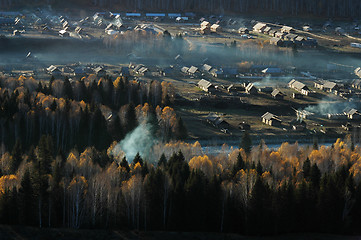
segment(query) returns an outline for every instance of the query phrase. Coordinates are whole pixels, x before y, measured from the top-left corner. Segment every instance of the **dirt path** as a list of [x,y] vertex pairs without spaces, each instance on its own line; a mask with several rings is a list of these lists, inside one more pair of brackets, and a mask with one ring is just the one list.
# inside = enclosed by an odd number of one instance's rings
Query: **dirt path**
[[354,37],[349,35],[350,34],[345,34],[343,35],[351,39],[356,40],[361,42],[361,38]]

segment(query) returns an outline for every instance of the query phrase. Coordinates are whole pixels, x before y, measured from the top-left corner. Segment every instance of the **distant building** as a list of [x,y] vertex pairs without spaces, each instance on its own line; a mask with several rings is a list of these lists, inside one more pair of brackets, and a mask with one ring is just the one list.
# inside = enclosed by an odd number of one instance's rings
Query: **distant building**
[[62,37],[69,37],[70,35],[70,33],[68,31],[64,30],[60,30],[59,32],[59,36]]
[[315,113],[307,111],[308,110],[296,110],[295,108],[296,115],[298,120],[302,120],[301,121],[305,119],[309,119],[315,117]]
[[309,95],[310,91],[308,87],[304,84],[300,82],[295,80],[294,78],[293,80],[291,80],[288,84],[289,88],[291,88],[299,92],[304,95]]
[[272,29],[272,28],[267,26],[263,31],[264,34],[269,34],[269,33]]
[[52,65],[48,67],[47,70],[48,73],[55,77],[61,76],[62,74],[61,70],[57,67],[53,65]]
[[286,37],[286,33],[283,33],[278,31],[278,32],[275,33],[275,37],[282,39],[284,38],[285,35]]
[[181,72],[185,74],[189,74],[188,73],[189,68],[185,66],[181,68]]
[[210,73],[210,72],[213,67],[207,64],[204,64],[202,67],[202,71],[209,73]]
[[270,40],[270,44],[273,45],[278,46],[282,46],[283,44],[283,40],[279,38],[275,37],[272,37]]
[[283,100],[284,96],[284,95],[280,90],[276,89],[271,93],[271,96],[275,99],[279,100]]
[[272,93],[273,92],[273,88],[271,87],[262,87],[258,88],[259,93],[260,92],[267,93]]
[[283,73],[281,72],[283,71],[279,68],[275,67],[268,67],[270,68],[263,69],[262,72],[263,74],[270,75],[275,75]]
[[333,92],[339,89],[339,87],[336,83],[329,81],[323,81],[319,82],[315,82],[314,84],[314,87],[327,92]]
[[238,29],[239,34],[249,34],[249,29],[245,27],[242,27]]
[[257,89],[254,85],[253,83],[249,83],[246,87],[245,89],[246,93],[251,94],[257,94],[258,90]]
[[94,69],[94,73],[96,74],[98,78],[103,77],[105,77],[107,73],[106,72],[103,67],[99,67],[101,66],[98,67]]
[[346,109],[345,111],[345,115],[346,114],[348,119],[361,119],[361,114],[357,111],[359,110],[353,109]]
[[356,89],[361,90],[361,79],[355,79],[357,80],[353,80],[351,86]]
[[284,26],[279,30],[283,33],[294,33],[295,31],[292,27],[286,26]]
[[209,28],[210,29],[211,28],[211,24],[207,21],[203,21],[201,24],[201,28],[206,27],[204,28]]
[[197,75],[195,74],[199,73],[199,69],[197,67],[193,66],[191,66],[188,70],[188,74],[191,75]]
[[303,97],[303,95],[299,93],[292,93],[292,98],[295,99],[302,99]]
[[268,112],[266,113],[265,114],[261,116],[262,122],[266,124],[271,126],[280,127],[282,123],[282,122],[279,118],[279,117],[271,113]]
[[202,26],[200,30],[200,33],[204,35],[212,33],[211,32],[211,31],[209,27],[203,26]]
[[268,24],[259,22],[253,27],[253,31],[257,32],[262,33],[263,31],[267,26],[267,25]]
[[141,13],[126,13],[126,17],[141,17]]
[[222,32],[222,27],[221,26],[217,24],[213,24],[210,29],[212,31],[210,32],[218,33]]
[[284,36],[285,41],[286,40],[290,40],[289,41],[295,42],[295,40],[298,36],[298,35],[290,33]]
[[328,115],[327,113],[327,118],[333,120],[345,120],[347,119],[347,115],[344,113],[335,113],[333,114],[329,113]]
[[208,123],[215,127],[215,128],[222,129],[228,129],[230,126],[228,122],[227,122],[222,118],[216,114],[214,113],[210,113],[206,118],[207,123]]
[[361,78],[361,67],[357,67],[359,68],[356,68],[354,72],[356,76],[359,76],[357,77]]
[[208,81],[204,79],[200,80],[198,83],[198,87],[202,89],[203,91],[208,92],[213,92],[211,91],[215,90],[215,88],[213,84],[212,84]]
[[275,35],[277,31],[278,30],[270,30],[268,34],[269,36],[274,37],[275,37]]

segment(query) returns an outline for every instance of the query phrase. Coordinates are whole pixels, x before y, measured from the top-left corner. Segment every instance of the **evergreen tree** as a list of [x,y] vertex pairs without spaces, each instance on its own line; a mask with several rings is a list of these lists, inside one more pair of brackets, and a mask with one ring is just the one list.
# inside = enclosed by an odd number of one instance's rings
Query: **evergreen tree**
[[143,165],[143,160],[140,155],[139,152],[138,152],[134,158],[133,161],[133,165],[136,165],[138,162],[142,167]]
[[35,221],[34,216],[35,215],[34,208],[34,191],[32,185],[29,168],[27,169],[24,174],[21,180],[21,185],[19,191],[19,219],[21,224],[26,225],[31,225],[29,226],[35,225]]
[[123,157],[123,158],[120,163],[120,166],[126,169],[128,173],[130,170],[130,169],[127,159],[126,161],[126,157]]
[[309,159],[310,158],[307,158],[304,163],[303,166],[303,175],[306,180],[309,180],[311,173],[311,163]]
[[21,139],[17,139],[12,151],[12,160],[10,168],[11,173],[15,173],[22,161],[22,146],[20,140]]
[[240,146],[238,147],[243,148],[247,155],[248,154],[251,152],[252,145],[252,142],[248,131],[245,131],[243,134],[240,144]]

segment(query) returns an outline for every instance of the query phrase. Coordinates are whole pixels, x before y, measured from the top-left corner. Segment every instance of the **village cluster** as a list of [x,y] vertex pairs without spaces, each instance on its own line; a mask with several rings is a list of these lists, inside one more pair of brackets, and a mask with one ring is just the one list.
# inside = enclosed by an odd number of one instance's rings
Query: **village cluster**
[[[48,79],[52,76],[57,79],[69,78],[72,84],[73,80],[93,75],[98,78],[123,76],[135,81],[171,81],[178,90],[175,102],[181,107],[186,106],[207,107],[207,113],[197,116],[200,121],[218,132],[228,135],[247,130],[253,130],[260,123],[259,129],[269,129],[274,132],[321,132],[325,133],[331,129],[338,129],[344,132],[354,131],[360,128],[361,115],[358,109],[361,92],[361,68],[352,69],[346,79],[332,80],[330,76],[336,75],[335,65],[330,64],[330,72],[320,77],[314,77],[311,73],[288,66],[279,66],[268,63],[250,63],[246,66],[227,64],[206,59],[196,64],[181,54],[175,54],[165,65],[152,64],[152,60],[142,61],[142,56],[137,56],[133,53],[126,56],[128,63],[111,64],[99,63],[76,63],[60,64],[43,62],[41,68],[36,61],[36,54],[30,51],[24,57],[30,65],[37,66],[30,70],[1,67],[2,75],[6,77],[16,77],[20,75],[33,76],[40,80]],[[306,34],[312,30],[310,26],[303,26],[301,30],[285,25],[251,21],[240,23],[230,17],[218,16],[200,17],[193,13],[122,13],[100,12],[87,16],[75,18],[67,16],[52,15],[45,11],[40,10],[36,12],[0,12],[1,39],[9,40],[28,37],[67,39],[76,39],[80,41],[92,41],[101,40],[111,37],[115,39],[126,32],[141,32],[157,36],[167,33],[173,37],[179,33],[186,40],[190,39],[200,41],[207,39],[247,41],[266,41],[272,49],[278,47],[315,51],[319,45],[319,40]],[[223,108],[243,109],[253,112],[252,117],[246,117],[243,111],[235,121],[218,110]],[[353,107],[335,108],[330,112],[322,112],[315,110],[319,104],[341,104]],[[222,51],[224,44],[217,42],[216,47]],[[357,48],[357,43],[351,43],[351,47]]]

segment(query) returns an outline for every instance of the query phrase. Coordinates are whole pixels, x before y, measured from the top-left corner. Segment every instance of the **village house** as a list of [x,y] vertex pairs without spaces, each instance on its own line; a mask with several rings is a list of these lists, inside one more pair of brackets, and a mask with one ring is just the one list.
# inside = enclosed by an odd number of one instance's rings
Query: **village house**
[[103,67],[100,66],[96,68],[95,67],[94,72],[98,78],[103,77],[105,77],[107,73]]
[[311,119],[316,116],[316,114],[312,112],[310,112],[306,110],[297,110],[295,109],[296,114],[297,118],[297,120],[301,120],[301,121],[305,119]]
[[283,100],[284,96],[284,95],[280,90],[276,89],[275,88],[271,94],[272,98],[276,99],[277,100]]
[[246,89],[241,85],[237,85],[231,84],[231,85],[227,87],[227,90],[229,93],[234,92],[243,91]]
[[269,33],[272,29],[271,27],[267,26],[263,31],[263,33],[268,35]]
[[245,27],[241,27],[241,29],[240,27],[238,31],[239,33],[240,34],[249,34],[249,29]]
[[61,70],[57,67],[53,65],[52,65],[48,67],[47,70],[48,73],[55,77],[58,77],[62,75],[62,74]]
[[266,124],[271,126],[280,127],[282,123],[282,122],[279,118],[279,117],[271,113],[268,112],[263,115],[262,115],[261,119],[262,117],[262,122]]
[[272,87],[262,86],[264,87],[260,87],[259,86],[258,91],[264,93],[269,93],[269,94],[273,92],[273,88]]
[[352,119],[353,120],[358,119],[356,120],[361,119],[361,114],[357,111],[359,110],[353,109],[345,109],[344,112],[347,116],[348,119]]
[[207,92],[211,92],[215,90],[215,88],[213,84],[212,84],[208,81],[204,79],[200,80],[198,83],[198,87],[204,91]]
[[274,67],[268,67],[270,68],[263,69],[262,72],[263,74],[268,75],[278,75],[282,73],[282,70],[280,68]]
[[191,66],[188,70],[188,74],[193,76],[199,73],[200,72],[198,68],[194,66]]
[[209,71],[211,71],[213,67],[211,65],[205,64],[204,64],[201,69],[202,69],[202,71],[209,73],[211,72]]
[[235,68],[224,68],[220,69],[223,71],[223,77],[226,78],[235,78],[238,74],[238,70]]
[[278,46],[282,46],[283,44],[283,40],[279,38],[275,37],[272,37],[270,40],[270,44],[273,45]]
[[347,119],[347,115],[344,113],[329,113],[328,115],[327,113],[327,118],[331,120],[343,120]]
[[352,131],[353,129],[353,128],[352,124],[348,122],[348,123],[342,125],[342,128],[346,131]]
[[210,32],[218,33],[222,32],[222,30],[221,26],[217,24],[213,24],[210,29],[212,31]]
[[298,36],[298,35],[290,33],[286,35],[285,34],[284,39],[290,41],[295,42],[295,40]]
[[283,33],[289,33],[287,34],[291,33],[294,33],[295,31],[292,27],[288,26],[284,26],[279,30]]
[[283,39],[286,34],[287,33],[277,32],[276,32],[274,36],[277,38],[282,39]]
[[189,68],[185,66],[181,68],[181,72],[185,74],[189,74],[188,73]]
[[308,87],[304,84],[300,82],[295,80],[294,78],[293,80],[291,80],[288,84],[289,88],[291,88],[299,92],[304,95],[306,95],[306,96],[310,94],[310,91]]
[[275,32],[276,34],[277,30],[272,29],[274,30],[270,30],[268,34],[269,36],[274,37],[275,37]]
[[253,83],[249,83],[246,87],[245,90],[247,94],[257,94],[258,90],[257,89],[254,85]]
[[267,26],[267,24],[259,22],[253,27],[253,31],[255,32],[262,33],[263,31]]
[[211,32],[211,31],[209,27],[203,26],[202,28],[201,26],[200,33],[204,35],[212,33]]
[[210,28],[211,26],[211,25],[208,21],[205,21],[201,22],[201,29],[203,27]]
[[356,76],[359,76],[357,77],[361,78],[361,67],[357,67],[359,68],[356,68],[354,72],[355,72]]
[[307,39],[306,38],[301,36],[297,36],[294,41],[297,46],[302,46]]
[[357,79],[351,82],[353,83],[351,84],[352,88],[354,88],[360,90],[361,90],[361,79]]
[[339,87],[336,83],[329,81],[318,81],[320,82],[315,82],[314,85],[315,88],[328,92],[333,92],[339,89]]
[[144,76],[149,75],[151,74],[148,68],[144,66],[140,68],[135,72],[139,75]]
[[303,97],[303,95],[299,93],[292,93],[292,98],[295,99],[302,99]]
[[222,69],[218,70],[218,69],[213,68],[210,72],[211,75],[216,78],[222,78],[224,77],[224,73]]
[[209,113],[207,117],[206,118],[206,122],[208,123],[214,127],[220,129],[228,129],[230,126],[228,122],[227,122],[222,118],[218,115],[214,113]]

